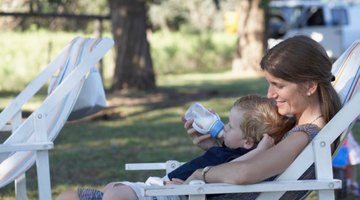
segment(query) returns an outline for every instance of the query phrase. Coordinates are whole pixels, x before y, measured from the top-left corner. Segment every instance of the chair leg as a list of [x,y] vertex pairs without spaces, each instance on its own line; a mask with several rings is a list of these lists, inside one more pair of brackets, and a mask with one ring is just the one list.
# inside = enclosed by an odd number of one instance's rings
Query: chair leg
[[[313,143],[315,162],[316,179],[333,179],[332,159],[331,158],[331,144],[327,139],[320,137],[316,138],[318,139],[314,139]],[[318,200],[335,200],[335,197],[334,190],[323,190],[317,191]]]
[[40,150],[42,151],[37,151],[36,156],[37,173],[38,177],[38,185],[39,199],[42,200],[50,200],[52,199],[51,190],[50,173],[49,166],[49,162],[48,151],[46,150]]
[[15,180],[15,188],[16,200],[27,200],[26,185],[26,177],[25,173],[21,175]]
[[335,200],[334,190],[320,190],[322,191],[318,191],[317,195],[317,199],[320,200],[330,200],[334,199]]

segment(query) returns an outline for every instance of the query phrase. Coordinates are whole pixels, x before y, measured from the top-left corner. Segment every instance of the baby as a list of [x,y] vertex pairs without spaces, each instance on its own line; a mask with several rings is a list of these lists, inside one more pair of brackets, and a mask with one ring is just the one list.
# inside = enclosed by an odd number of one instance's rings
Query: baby
[[[221,145],[217,147],[213,147],[209,149],[202,155],[182,165],[162,178],[158,177],[151,177],[145,182],[118,182],[113,184],[119,187],[130,187],[135,193],[138,199],[154,199],[151,197],[143,197],[141,194],[141,186],[152,185],[177,184],[181,183],[189,177],[195,170],[210,166],[218,165],[232,160],[241,156],[246,158],[248,152],[252,151],[251,153],[269,148],[278,142],[283,137],[282,133],[285,133],[293,127],[295,122],[293,118],[289,118],[278,114],[277,108],[275,102],[265,97],[254,95],[250,95],[239,98],[232,107],[229,116],[229,122],[225,125],[224,130],[223,138],[219,139]],[[103,192],[93,189],[83,189],[79,188],[77,193],[71,193],[59,195],[58,199],[69,199],[69,195],[73,197],[75,196],[79,199],[102,199]],[[164,200],[182,199],[182,196],[164,196],[156,198]],[[266,136],[266,142],[260,141],[262,145],[258,145],[259,141]]]
[[285,133],[293,127],[295,122],[294,119],[283,116],[277,113],[277,107],[274,101],[267,98],[256,95],[250,95],[239,98],[235,101],[230,111],[229,117],[229,121],[224,128],[224,134],[222,139],[222,146],[218,147],[213,147],[208,150],[202,155],[186,163],[168,174],[168,179],[176,178],[186,180],[196,169],[203,168],[207,166],[213,166],[228,162],[247,153],[255,148],[264,135],[265,134],[269,135],[273,140],[275,144],[281,139],[284,133]]

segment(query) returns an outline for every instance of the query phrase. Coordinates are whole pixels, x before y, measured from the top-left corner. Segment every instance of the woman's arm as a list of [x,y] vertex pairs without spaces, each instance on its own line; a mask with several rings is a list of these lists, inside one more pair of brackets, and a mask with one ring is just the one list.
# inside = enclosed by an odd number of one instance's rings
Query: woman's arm
[[[212,167],[206,174],[205,179],[206,182],[218,182],[234,184],[246,184],[259,182],[282,172],[291,164],[308,143],[309,139],[306,133],[302,132],[297,132],[290,135],[273,147],[266,150],[246,160],[231,162]],[[186,180],[186,184],[192,180],[203,180],[202,173],[202,169],[196,171]]]

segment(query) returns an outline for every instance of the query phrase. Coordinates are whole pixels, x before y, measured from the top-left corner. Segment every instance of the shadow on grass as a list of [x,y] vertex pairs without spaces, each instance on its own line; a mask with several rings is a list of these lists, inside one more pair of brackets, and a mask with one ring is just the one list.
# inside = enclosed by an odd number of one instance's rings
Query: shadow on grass
[[[198,101],[205,102],[210,108],[215,108],[225,122],[226,121],[228,110],[237,97],[249,94],[266,94],[267,83],[262,79],[250,79],[246,80],[239,80],[207,81],[179,86],[161,86],[156,90],[148,92],[120,92],[107,95],[110,104],[109,108],[92,118],[82,121],[66,124],[55,141],[55,149],[50,152],[50,166],[53,196],[65,190],[75,190],[78,186],[94,187],[100,189],[108,182],[124,180],[135,181],[143,181],[149,176],[163,176],[163,171],[125,171],[124,167],[125,163],[138,162],[161,162],[171,159],[182,161],[187,161],[203,153],[200,149],[194,147],[185,132],[179,116],[184,113],[191,102]],[[30,199],[37,199],[37,188],[36,171],[33,166],[27,173],[28,194]],[[11,184],[1,189],[0,199],[14,199],[14,186]],[[15,96],[15,92],[0,93],[0,97]],[[356,124],[353,130],[356,133],[360,131],[360,126]],[[345,200],[356,199],[353,195],[349,195]],[[8,137],[9,133],[0,135],[4,140]],[[358,133],[354,135],[359,142],[360,137]],[[313,195],[310,199],[317,199]]]
[[[97,115],[102,119],[111,119],[114,117],[128,117],[137,115],[141,115],[152,110],[186,105],[191,102],[208,100],[214,98],[237,98],[244,95],[251,94],[255,94],[266,95],[267,83],[263,78],[258,78],[256,79],[250,79],[223,81],[216,83],[213,81],[205,81],[200,84],[199,83],[193,84],[195,85],[190,84],[183,86],[173,86],[169,87],[165,86],[158,87],[156,90],[145,92],[134,91],[130,92],[116,92],[107,95],[110,105],[106,110]],[[124,116],[116,112],[116,108],[123,106],[133,106],[135,105],[144,107],[141,111],[133,112],[129,115]]]
[[[52,189],[54,195],[65,190],[74,190],[77,186],[100,187],[111,181],[127,180],[132,181],[144,181],[147,176],[162,176],[163,172],[159,171],[143,172],[144,171],[129,172],[124,170],[125,163],[136,162],[161,162],[171,159],[186,161],[201,154],[201,150],[193,146],[190,139],[186,135],[180,117],[185,111],[191,102],[198,101],[205,102],[209,107],[214,108],[225,121],[229,110],[235,98],[251,93],[266,94],[266,82],[261,79],[251,79],[247,80],[227,80],[216,82],[211,81],[180,86],[162,86],[151,92],[133,92],[108,94],[109,108],[86,120],[66,124],[55,141],[55,149],[50,152],[50,158]],[[33,167],[27,172],[29,199],[37,199],[37,184],[35,168]],[[0,198],[13,195],[14,188],[11,183],[8,187],[2,188]]]

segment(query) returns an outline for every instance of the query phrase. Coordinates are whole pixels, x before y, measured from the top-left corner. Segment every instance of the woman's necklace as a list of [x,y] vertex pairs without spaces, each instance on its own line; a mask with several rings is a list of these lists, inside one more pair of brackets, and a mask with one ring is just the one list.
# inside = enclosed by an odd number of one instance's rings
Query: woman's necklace
[[313,120],[308,124],[313,124],[314,122],[322,117],[322,115],[317,116],[314,120]]

